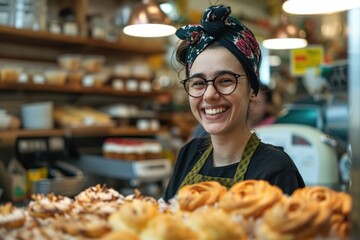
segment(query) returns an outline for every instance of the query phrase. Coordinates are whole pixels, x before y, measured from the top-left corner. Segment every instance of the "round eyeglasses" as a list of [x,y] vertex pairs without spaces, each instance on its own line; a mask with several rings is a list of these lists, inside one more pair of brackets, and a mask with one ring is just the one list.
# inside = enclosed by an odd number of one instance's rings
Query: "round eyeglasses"
[[193,76],[189,78],[179,81],[183,85],[186,91],[191,97],[198,98],[202,96],[205,92],[210,82],[214,85],[213,86],[218,93],[222,95],[228,95],[234,92],[237,86],[238,82],[238,78],[246,76],[246,75],[237,74],[233,73],[223,73],[210,80],[208,80],[202,77],[198,76]]

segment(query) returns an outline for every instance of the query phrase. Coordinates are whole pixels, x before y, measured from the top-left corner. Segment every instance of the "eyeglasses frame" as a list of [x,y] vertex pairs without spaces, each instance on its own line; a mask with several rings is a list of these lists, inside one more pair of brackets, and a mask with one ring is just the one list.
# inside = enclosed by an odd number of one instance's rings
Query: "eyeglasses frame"
[[[207,84],[203,93],[199,96],[194,96],[190,94],[186,88],[185,84],[191,79],[194,78],[193,76],[182,80],[181,79],[180,83],[183,84],[184,88],[188,95],[194,98],[198,98],[202,97],[205,93],[209,85],[208,83],[212,82],[212,84],[215,90],[221,95],[229,95],[233,93],[236,90],[238,82],[238,78],[243,77],[248,75],[244,74],[239,74],[231,72],[224,72],[214,77],[212,80],[204,78],[205,77],[197,77],[205,81],[206,85]],[[234,88],[234,90],[229,93],[225,94],[222,93],[217,89],[215,84],[214,83],[216,79],[217,78],[222,75],[224,75],[225,74],[229,74],[234,76],[236,80],[236,85]]]

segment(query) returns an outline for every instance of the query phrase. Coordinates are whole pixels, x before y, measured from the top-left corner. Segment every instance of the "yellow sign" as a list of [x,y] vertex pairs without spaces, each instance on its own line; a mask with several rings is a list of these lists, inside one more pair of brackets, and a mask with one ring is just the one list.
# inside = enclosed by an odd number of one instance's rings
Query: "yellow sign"
[[291,68],[291,74],[296,76],[303,75],[305,74],[308,68],[315,68],[319,70],[320,72],[320,67],[323,62],[323,47],[321,46],[309,46],[309,47],[291,50],[290,64]]

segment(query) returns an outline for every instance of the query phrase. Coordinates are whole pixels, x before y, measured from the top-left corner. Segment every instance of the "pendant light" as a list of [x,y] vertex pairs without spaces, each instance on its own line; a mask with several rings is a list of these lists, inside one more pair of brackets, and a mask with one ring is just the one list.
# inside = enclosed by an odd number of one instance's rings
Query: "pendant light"
[[344,11],[351,9],[360,7],[360,0],[288,0],[283,3],[282,8],[284,11],[291,14],[306,15],[325,14],[329,14]]
[[173,35],[177,29],[171,25],[171,21],[169,17],[162,11],[159,5],[152,0],[142,0],[142,4],[134,8],[130,16],[128,24],[123,30],[124,33],[131,36],[142,37],[163,37]]
[[306,36],[305,31],[299,29],[294,25],[290,23],[284,14],[281,15],[280,23],[278,26],[271,30],[271,36],[267,39],[263,40],[262,44],[265,48],[282,50],[285,49],[293,49],[306,47],[308,43],[305,38]]

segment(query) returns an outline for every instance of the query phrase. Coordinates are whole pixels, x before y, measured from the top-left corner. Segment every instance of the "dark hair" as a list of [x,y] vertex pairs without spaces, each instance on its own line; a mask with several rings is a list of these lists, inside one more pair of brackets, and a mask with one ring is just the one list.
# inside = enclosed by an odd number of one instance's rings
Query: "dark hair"
[[187,45],[186,41],[181,41],[179,45],[177,47],[175,51],[176,51],[176,59],[179,63],[185,67],[186,67],[186,61],[187,53],[188,43]]
[[266,85],[262,84],[260,84],[260,91],[264,94],[266,102],[272,104],[273,98],[272,89],[270,88]]

